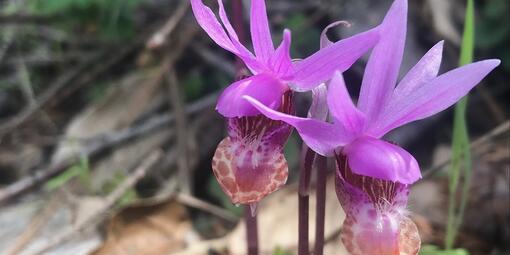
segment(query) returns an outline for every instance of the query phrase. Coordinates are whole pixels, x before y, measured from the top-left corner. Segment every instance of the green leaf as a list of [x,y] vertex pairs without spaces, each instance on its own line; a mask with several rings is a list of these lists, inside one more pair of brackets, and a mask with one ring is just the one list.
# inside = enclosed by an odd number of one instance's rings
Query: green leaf
[[464,249],[445,250],[441,250],[437,247],[432,245],[425,245],[421,247],[419,254],[422,255],[469,255],[469,252]]
[[78,163],[70,167],[63,172],[59,175],[47,181],[45,185],[45,189],[51,191],[59,188],[75,177],[79,177],[82,182],[88,183],[90,175],[89,162],[87,157],[81,157]]
[[272,254],[275,255],[293,255],[293,253],[289,251],[285,250],[279,246],[275,248]]
[[[466,113],[468,98],[467,96],[455,105],[452,147],[452,160],[449,179],[449,194],[448,217],[447,227],[445,241],[445,246],[448,251],[452,249],[459,229],[462,222],[470,188],[472,171],[471,166],[471,158],[469,137],[466,120]],[[472,62],[473,58],[474,44],[474,6],[472,0],[468,0],[467,4],[464,29],[459,64],[461,66]],[[460,201],[455,200],[460,192]]]

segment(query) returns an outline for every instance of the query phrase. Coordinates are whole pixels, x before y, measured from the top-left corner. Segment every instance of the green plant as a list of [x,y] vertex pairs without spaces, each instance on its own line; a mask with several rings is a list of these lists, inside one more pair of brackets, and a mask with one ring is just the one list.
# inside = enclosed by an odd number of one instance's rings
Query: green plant
[[440,250],[438,247],[430,245],[423,245],[421,249],[419,254],[422,255],[469,255],[468,251],[467,251],[463,249],[443,250]]
[[82,156],[79,162],[74,165],[70,167],[60,174],[46,182],[45,189],[51,191],[57,189],[61,187],[75,177],[79,177],[83,183],[88,184],[90,177],[90,173],[89,162],[88,157]]
[[[463,219],[464,212],[469,194],[472,173],[471,164],[471,158],[469,137],[466,120],[467,96],[455,105],[452,147],[452,161],[449,179],[449,195],[448,218],[445,242],[445,247],[448,251],[453,248],[454,242]],[[459,63],[461,66],[472,62],[474,47],[474,5],[472,0],[468,0],[466,10],[464,30]],[[457,201],[457,194],[460,194],[460,201]],[[463,181],[461,184],[461,177],[463,177]]]

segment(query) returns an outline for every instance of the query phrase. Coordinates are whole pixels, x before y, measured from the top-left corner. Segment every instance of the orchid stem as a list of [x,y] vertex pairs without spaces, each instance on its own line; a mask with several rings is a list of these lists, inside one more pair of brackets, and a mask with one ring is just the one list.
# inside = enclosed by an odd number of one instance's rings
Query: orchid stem
[[299,213],[298,218],[298,255],[309,255],[309,197],[310,181],[311,171],[313,163],[315,157],[315,153],[304,144],[301,156],[301,167],[299,183],[298,200]]
[[316,166],[317,166],[316,197],[316,227],[315,238],[314,255],[322,255],[324,246],[324,238],[325,216],[325,210],[326,190],[327,168],[327,158],[322,156],[318,156]]
[[[257,217],[251,205],[246,205],[244,214],[246,225],[247,255],[259,255],[258,238],[258,230]],[[238,36],[240,42],[243,43],[245,42],[245,33],[243,23],[243,9],[242,0],[232,0],[233,26]],[[242,75],[244,67],[243,61],[237,57],[236,62],[236,76],[240,77]]]
[[257,255],[259,254],[258,245],[258,233],[257,218],[256,214],[252,216],[252,211],[249,205],[246,205],[245,207],[244,214],[246,223],[246,227],[247,249],[247,254],[250,255]]

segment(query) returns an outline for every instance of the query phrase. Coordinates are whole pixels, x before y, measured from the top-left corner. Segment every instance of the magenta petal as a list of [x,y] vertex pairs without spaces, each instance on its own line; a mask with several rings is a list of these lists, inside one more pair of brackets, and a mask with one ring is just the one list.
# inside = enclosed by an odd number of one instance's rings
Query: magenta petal
[[345,21],[335,21],[324,28],[321,33],[320,40],[320,47],[321,49],[332,45],[333,44],[335,44],[331,41],[330,41],[327,35],[327,33],[329,30],[330,29],[340,25],[343,25],[347,27],[350,27],[351,25],[349,22]]
[[444,41],[440,41],[429,50],[408,73],[404,77],[400,82],[395,89],[391,100],[401,97],[405,97],[409,95],[414,91],[420,87],[433,79],[437,76],[440,66],[442,57],[443,45]]
[[236,34],[227,18],[222,2],[218,0],[220,17],[228,33],[228,36],[222,25],[218,21],[215,15],[210,8],[204,5],[201,0],[191,0],[191,4],[193,12],[198,23],[217,45],[233,53],[243,60],[243,61],[252,72],[257,73],[262,72],[264,68],[257,62],[252,54],[240,43]]
[[347,69],[358,59],[372,47],[375,45],[379,37],[379,35],[376,29],[373,29],[368,31],[337,42],[328,47],[322,49],[310,56],[294,64],[294,76],[293,81],[290,85],[293,90],[298,91],[307,91],[330,79],[336,70],[342,72]]
[[256,57],[260,62],[266,63],[269,58],[274,52],[274,47],[272,42],[271,35],[266,12],[265,0],[252,0],[251,3],[250,26],[252,41]]
[[406,206],[409,193],[409,185],[358,175],[352,172],[345,162],[345,156],[337,155],[336,193],[346,215],[340,236],[349,254],[358,255],[366,254],[377,255],[401,254],[414,255],[418,254],[421,241],[416,225],[408,217]]
[[441,64],[443,45],[443,41],[440,41],[425,54],[419,61],[405,76],[396,87],[392,95],[387,103],[381,111],[381,114],[376,117],[370,124],[368,128],[370,130],[369,134],[379,137],[383,135],[389,130],[381,130],[388,118],[387,114],[383,114],[388,110],[387,108],[411,95],[412,93],[432,80],[437,76]]
[[295,127],[305,143],[313,150],[320,155],[327,156],[333,155],[335,149],[344,145],[352,139],[344,132],[340,126],[313,119],[296,117],[297,116],[288,115],[274,110],[268,107],[251,97],[245,96],[244,98],[249,102],[268,118],[285,122]]
[[316,87],[317,88],[312,89],[312,101],[308,114],[308,118],[310,118],[325,121],[327,120],[328,113],[327,96],[328,91],[328,87],[323,83]]
[[260,74],[235,82],[225,89],[219,98],[216,108],[219,113],[226,117],[254,116],[260,113],[248,102],[241,97],[247,95],[257,99],[263,104],[271,108],[277,109],[280,105],[285,87],[278,79],[266,74]]
[[227,35],[221,24],[219,23],[211,9],[203,4],[201,0],[191,0],[191,4],[193,12],[198,23],[206,32],[218,45],[225,49],[234,53],[238,53],[236,49]]
[[364,123],[364,117],[363,113],[358,110],[353,103],[350,96],[345,84],[342,74],[340,72],[336,72],[329,84],[329,89],[327,99],[329,109],[333,117],[344,126],[346,130],[353,134],[358,134],[363,131]]
[[441,75],[417,89],[407,96],[391,102],[381,116],[382,121],[378,127],[369,130],[370,134],[376,136],[383,136],[386,132],[410,122],[428,117],[448,108],[464,96],[486,76],[490,72],[500,64],[500,60],[484,60],[460,67]]
[[348,163],[353,172],[360,175],[406,184],[411,184],[421,178],[420,170],[417,162],[412,155],[400,147],[390,143],[371,137],[360,137],[344,147],[343,153],[346,155]]
[[274,74],[278,77],[283,79],[287,78],[292,72],[292,64],[290,54],[291,35],[290,30],[285,29],[283,35],[283,39],[280,45],[274,53],[270,58],[270,68]]
[[379,41],[373,50],[368,61],[362,83],[358,105],[358,109],[365,113],[368,122],[372,122],[377,116],[388,100],[396,84],[402,59],[404,48],[406,34],[407,12],[407,0],[396,0],[391,7],[379,28],[379,31],[381,36]]

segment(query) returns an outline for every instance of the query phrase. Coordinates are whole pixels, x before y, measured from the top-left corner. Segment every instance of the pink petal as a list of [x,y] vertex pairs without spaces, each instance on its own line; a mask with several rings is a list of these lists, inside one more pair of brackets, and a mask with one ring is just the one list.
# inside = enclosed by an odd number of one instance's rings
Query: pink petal
[[312,89],[312,101],[308,114],[308,118],[316,119],[318,120],[325,121],[327,120],[328,112],[327,97],[328,89],[327,85],[323,83],[316,87],[317,88]]
[[335,149],[346,144],[352,138],[347,136],[341,126],[335,125],[314,119],[295,117],[297,116],[288,115],[274,110],[266,106],[252,97],[246,96],[244,98],[249,102],[268,118],[285,122],[295,127],[305,143],[313,150],[317,153],[324,156],[328,156],[333,154]]
[[274,48],[272,40],[266,12],[265,0],[252,0],[251,3],[250,28],[251,31],[252,41],[256,57],[263,63],[266,63],[269,58],[274,52]]
[[198,23],[215,42],[221,47],[225,49],[234,53],[238,53],[237,50],[232,43],[230,39],[225,32],[221,24],[219,23],[211,9],[203,4],[201,0],[191,0],[191,4],[193,12]]
[[293,90],[298,91],[307,91],[330,79],[337,70],[342,72],[349,68],[355,61],[368,51],[371,47],[375,45],[379,37],[377,29],[373,29],[368,31],[337,42],[327,47],[322,49],[310,56],[294,64],[294,77],[293,81],[290,85]]
[[349,22],[345,21],[335,21],[324,28],[321,33],[320,40],[320,47],[321,49],[332,45],[333,44],[335,44],[331,41],[330,41],[327,35],[327,33],[329,30],[330,29],[340,25],[343,25],[347,27],[350,27],[351,25]]
[[391,100],[394,100],[394,98],[405,97],[409,95],[414,91],[433,79],[437,76],[441,63],[442,56],[443,46],[444,41],[440,41],[429,50],[419,61],[404,77],[400,82],[395,89]]
[[364,114],[357,109],[353,103],[350,96],[345,84],[343,77],[340,72],[336,72],[329,84],[329,89],[327,99],[329,109],[333,117],[344,126],[346,130],[354,135],[360,134],[363,130],[364,124]]
[[421,178],[420,170],[417,162],[412,155],[400,147],[390,143],[371,137],[360,137],[344,147],[343,152],[346,155],[349,166],[353,172],[359,175],[366,176],[389,181],[398,182],[404,184],[411,184]]
[[337,156],[336,192],[341,205],[346,214],[341,233],[341,239],[349,253],[358,255],[365,254],[378,255],[397,254],[416,255],[419,251],[421,240],[416,226],[408,216],[406,208],[409,192],[409,185],[354,174],[345,164],[342,156]]
[[290,54],[291,35],[290,30],[285,29],[283,35],[283,39],[280,45],[274,53],[270,58],[270,68],[273,73],[278,77],[283,79],[287,78],[292,72],[292,64]]
[[[212,162],[212,169],[221,187],[234,204],[247,204],[256,203],[266,196],[275,191],[285,184],[288,174],[288,166],[281,148],[268,146],[263,143],[258,143],[257,139],[251,139],[233,140],[230,136],[221,141],[216,150]],[[265,136],[265,133],[259,136]]]
[[219,97],[216,109],[219,113],[226,117],[254,116],[260,113],[248,102],[241,97],[248,95],[258,100],[269,107],[277,109],[280,105],[285,87],[279,80],[270,75],[264,74],[259,74],[236,82],[227,87]]
[[[381,113],[384,113],[390,105],[407,97],[415,91],[432,80],[436,77],[440,67],[443,47],[443,40],[429,50],[412,69],[408,72],[395,89],[389,101],[381,111]],[[382,136],[379,129],[383,128],[382,126],[386,120],[387,116],[381,114],[374,118],[368,129],[372,130],[372,134],[377,134],[376,137]]]
[[378,114],[381,108],[385,105],[393,90],[397,80],[400,66],[402,59],[406,34],[407,12],[407,0],[396,0],[391,7],[379,28],[379,31],[381,36],[379,41],[373,50],[368,61],[362,83],[358,104],[358,108],[366,114],[367,122],[372,122]]
[[500,64],[500,60],[493,59],[476,62],[453,70],[441,75],[420,87],[407,96],[394,101],[392,100],[381,117],[382,121],[377,127],[372,128],[369,132],[370,134],[378,137],[395,128],[410,122],[428,117],[448,108],[464,96],[486,76],[490,72]]
[[192,9],[198,23],[211,38],[215,42],[221,47],[231,52],[243,60],[243,61],[254,74],[264,71],[264,67],[257,62],[252,54],[239,42],[238,38],[227,17],[221,0],[218,1],[219,7],[220,18],[224,24],[223,24],[227,30],[228,36],[222,25],[218,21],[215,15],[210,8],[204,5],[201,0],[191,0]]

